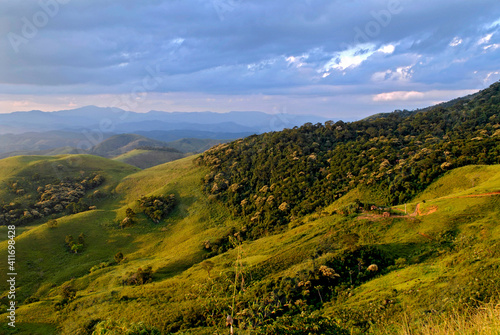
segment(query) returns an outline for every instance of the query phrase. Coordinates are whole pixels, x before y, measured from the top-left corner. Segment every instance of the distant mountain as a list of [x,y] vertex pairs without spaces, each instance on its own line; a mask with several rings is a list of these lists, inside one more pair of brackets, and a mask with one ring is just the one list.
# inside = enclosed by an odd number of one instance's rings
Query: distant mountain
[[[118,108],[87,106],[81,108],[51,112],[34,111],[0,114],[0,158],[22,154],[73,153],[64,146],[77,149],[79,154],[88,152],[107,157],[111,157],[125,153],[129,147],[120,149],[110,142],[100,143],[117,134],[137,134],[157,141],[171,142],[183,139],[209,139],[216,144],[226,140],[231,140],[265,132],[276,131],[301,125],[307,122],[316,123],[325,121],[327,119],[311,115],[271,114],[259,112],[231,112],[227,113],[195,112],[190,113],[151,111],[147,113],[128,112]],[[196,144],[191,140],[192,144],[185,143],[180,145],[190,152],[200,152],[208,149],[207,145],[198,141]],[[158,147],[158,143],[144,143],[139,145]],[[108,150],[108,145],[115,149]]]
[[25,151],[17,151],[6,153],[0,154],[0,159],[1,159],[14,156],[29,155],[36,155],[51,156],[71,154],[76,154],[83,153],[80,151],[72,147],[64,146],[66,147],[60,147],[52,149],[45,150]]
[[164,131],[173,130],[205,131],[233,133],[243,132],[258,133],[281,130],[285,128],[290,128],[301,125],[307,122],[324,122],[328,119],[312,115],[270,114],[259,112],[234,112],[224,113],[202,112],[170,112],[152,111],[145,113],[128,112],[118,108],[87,106],[78,109],[49,112],[35,111],[17,112],[6,114],[0,114],[0,134],[10,133],[15,134],[27,132],[41,132],[59,130],[69,131],[96,130],[111,133],[135,133],[139,131],[147,131],[160,130]]
[[[4,153],[27,151],[25,152],[30,152],[50,150],[66,146],[74,148],[83,147],[79,144],[89,141],[88,140],[84,133],[63,131],[50,131],[48,132],[31,132],[20,134],[8,134],[0,135],[0,154]],[[101,134],[103,140],[112,135],[113,134]]]
[[[50,131],[48,132],[31,132],[19,134],[8,134],[0,135],[0,158],[4,158],[19,155],[51,155],[71,153],[87,153],[92,146],[98,145],[104,140],[114,135],[113,133],[99,133],[98,136],[93,133],[85,133],[73,131]],[[155,140],[165,142],[173,142],[186,139],[194,144],[194,139],[198,140],[194,146],[177,143],[169,145],[183,152],[201,152],[209,148],[206,143],[218,144],[226,141],[245,137],[254,134],[254,132],[233,133],[219,132],[180,130],[172,130],[170,131],[140,131],[136,134]],[[95,136],[90,141],[89,136]]]

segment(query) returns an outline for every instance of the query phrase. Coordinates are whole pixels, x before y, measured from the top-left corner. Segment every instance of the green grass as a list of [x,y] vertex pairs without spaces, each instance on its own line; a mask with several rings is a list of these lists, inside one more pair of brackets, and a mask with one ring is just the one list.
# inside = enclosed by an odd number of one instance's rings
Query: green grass
[[8,182],[15,182],[19,180],[24,184],[28,184],[27,193],[21,198],[25,199],[36,196],[36,190],[29,189],[29,185],[36,177],[49,182],[57,182],[62,179],[67,177],[74,178],[90,172],[102,173],[107,180],[106,184],[100,188],[106,190],[114,186],[126,176],[140,169],[123,163],[110,160],[101,157],[89,155],[61,155],[59,156],[18,156],[0,160],[0,193],[0,203],[8,203],[14,200],[19,200],[19,196],[9,191]]
[[[193,311],[219,309],[228,314],[232,291],[221,288],[231,280],[238,253],[236,248],[210,259],[214,266],[210,277],[202,265],[206,254],[203,250],[204,240],[212,241],[226,234],[230,227],[242,227],[244,223],[233,217],[223,205],[206,197],[202,192],[200,182],[207,172],[205,168],[194,166],[192,156],[141,171],[126,165],[101,158],[83,156],[83,160],[89,169],[100,169],[111,180],[107,186],[113,196],[95,210],[60,218],[58,227],[51,229],[42,224],[19,228],[16,246],[19,304],[29,297],[36,297],[41,301],[21,305],[17,312],[20,334],[56,334],[76,334],[89,319],[125,319],[132,322],[142,321],[165,330],[179,322],[186,322]],[[300,218],[304,224],[295,223],[281,233],[242,243],[240,251],[242,271],[267,281],[294,276],[303,271],[310,271],[348,248],[343,236],[354,233],[359,235],[358,245],[374,245],[399,260],[398,265],[380,269],[379,275],[359,286],[348,290],[335,301],[327,302],[320,312],[324,315],[342,319],[342,315],[351,315],[350,320],[359,320],[360,315],[368,320],[375,320],[396,329],[421,327],[417,320],[423,320],[433,310],[446,314],[464,302],[475,292],[496,292],[498,281],[494,280],[500,261],[499,196],[462,198],[461,195],[491,192],[500,189],[500,166],[468,167],[451,171],[432,185],[407,208],[409,213],[420,203],[421,216],[402,218],[383,218],[376,220],[359,220],[353,216],[328,215],[332,209],[357,199],[378,203],[377,195],[366,190],[356,190],[340,199],[325,211]],[[138,212],[137,199],[144,195],[174,194],[180,201],[171,215],[157,225],[139,213],[134,226],[123,229],[117,228],[128,206]],[[37,170],[50,174],[49,170],[42,170],[46,163],[61,162],[70,166],[67,156],[55,157],[18,157],[0,161],[0,176],[27,175],[30,167],[38,165]],[[141,286],[122,286],[121,280],[139,268],[150,265],[154,272],[154,282]],[[76,299],[61,311],[54,311],[54,303],[60,300],[61,286],[71,282],[78,290]],[[87,237],[85,250],[80,254],[69,254],[64,247],[64,239],[69,233],[76,237],[83,232]],[[113,262],[113,257],[119,250],[126,256],[125,261],[118,265],[113,264],[90,273],[90,268],[103,262]],[[216,327],[191,329],[192,334],[222,331],[221,320],[215,320]],[[257,289],[260,282],[249,278],[247,295]],[[6,259],[7,242],[0,243],[0,259]],[[0,282],[0,289],[3,293],[1,302],[5,303],[5,282]],[[479,175],[474,185],[468,184],[467,178]],[[6,262],[0,262],[0,273],[6,273]],[[383,333],[379,325],[375,323],[370,330]],[[408,324],[393,323],[407,316]],[[0,232],[4,240],[6,230],[1,226]],[[357,329],[349,320],[343,324]]]
[[486,166],[473,165],[451,170],[438,180],[431,185],[414,200],[418,202],[424,200],[428,200],[448,196],[461,196],[475,194],[479,194],[491,192],[500,191],[500,165]]
[[144,169],[179,159],[185,157],[185,154],[177,152],[172,152],[157,150],[151,150],[135,149],[126,153],[113,158],[113,160],[122,162]]

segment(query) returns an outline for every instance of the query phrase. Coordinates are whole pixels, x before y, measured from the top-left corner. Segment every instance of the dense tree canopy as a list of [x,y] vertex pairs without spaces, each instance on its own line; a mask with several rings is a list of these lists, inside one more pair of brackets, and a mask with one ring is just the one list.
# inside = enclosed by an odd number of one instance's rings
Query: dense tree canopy
[[249,236],[257,237],[287,223],[295,217],[310,213],[331,203],[359,185],[368,186],[386,199],[386,204],[399,204],[409,200],[449,169],[471,164],[500,164],[500,83],[496,83],[489,88],[473,96],[455,101],[451,106],[445,104],[415,112],[399,111],[350,123],[327,121],[324,125],[307,123],[300,127],[251,136],[234,142],[217,146],[204,153],[198,160],[199,164],[208,166],[210,170],[203,181],[204,191],[228,205],[235,214],[247,218]]

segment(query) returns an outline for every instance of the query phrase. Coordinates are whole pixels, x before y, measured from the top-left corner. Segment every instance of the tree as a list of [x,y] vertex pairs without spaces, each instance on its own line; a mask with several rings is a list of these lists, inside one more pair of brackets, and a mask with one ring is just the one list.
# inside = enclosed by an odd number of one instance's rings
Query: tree
[[210,279],[210,273],[213,268],[215,264],[212,261],[206,260],[200,264],[203,269],[207,271],[208,276]]
[[47,222],[47,226],[52,229],[57,227],[58,225],[58,224],[57,220],[53,219],[52,219]]
[[71,246],[71,251],[73,251],[76,255],[80,250],[80,252],[82,251],[84,246],[83,244],[75,243]]
[[127,208],[126,211],[126,217],[133,218],[137,215],[136,214],[131,208]]
[[77,290],[75,289],[71,283],[68,283],[63,286],[61,290],[61,294],[63,298],[64,299],[71,300],[75,298]]
[[122,252],[117,252],[119,253],[115,254],[114,259],[117,264],[118,264],[123,260],[124,256]]

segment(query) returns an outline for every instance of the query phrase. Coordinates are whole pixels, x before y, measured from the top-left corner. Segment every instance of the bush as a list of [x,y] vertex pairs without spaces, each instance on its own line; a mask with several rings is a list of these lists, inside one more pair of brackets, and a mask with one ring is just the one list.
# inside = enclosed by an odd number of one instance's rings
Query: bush
[[151,265],[144,268],[144,269],[140,268],[134,273],[128,273],[124,279],[122,280],[122,284],[125,285],[141,285],[152,282],[153,278],[153,273]]
[[57,227],[58,225],[58,224],[57,220],[53,219],[52,219],[47,222],[47,226],[52,229]]
[[122,319],[123,320],[117,321],[109,320],[98,322],[92,334],[95,335],[153,335],[161,335],[160,331],[155,327],[147,325],[142,322],[136,323],[128,322]]
[[122,252],[117,252],[119,253],[115,254],[114,259],[117,264],[118,264],[123,260],[124,256]]
[[108,267],[109,265],[110,267],[110,263],[108,262],[101,262],[100,264],[93,266],[90,270],[91,273],[97,270]]
[[300,335],[304,334],[313,335],[321,335],[325,334],[334,335],[348,335],[349,332],[335,324],[335,322],[328,318],[312,314],[308,315],[304,313],[294,317],[289,316],[285,316],[277,318],[276,321],[271,324],[259,327],[254,334],[259,335],[280,335],[284,334],[291,335]]
[[71,285],[73,284],[67,284],[63,286],[61,290],[61,295],[63,299],[71,300],[75,298],[77,290]]
[[152,219],[155,223],[159,223],[161,219],[168,215],[172,211],[176,204],[176,199],[174,194],[171,194],[167,196],[157,196],[143,197],[138,200],[140,207],[146,215]]

